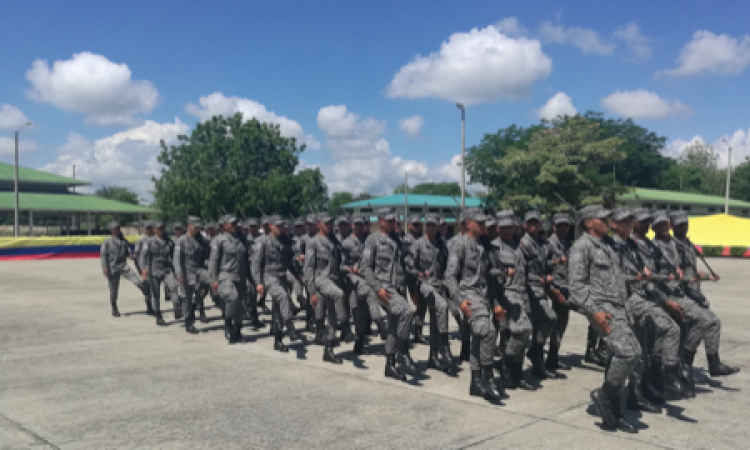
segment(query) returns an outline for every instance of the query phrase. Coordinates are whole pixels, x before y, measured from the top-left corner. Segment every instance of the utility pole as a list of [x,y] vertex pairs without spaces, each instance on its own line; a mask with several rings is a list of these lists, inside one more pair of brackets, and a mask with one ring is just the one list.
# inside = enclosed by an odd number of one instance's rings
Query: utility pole
[[403,226],[404,230],[408,230],[407,226],[408,204],[408,174],[405,170],[404,196],[404,207]]
[[465,199],[466,183],[465,179],[466,175],[465,162],[465,109],[463,103],[457,103],[457,108],[461,110],[461,120],[462,124],[461,133],[461,207],[465,209]]
[[726,184],[725,207],[725,214],[729,214],[730,185],[731,175],[731,158],[732,150],[731,146],[727,143],[726,139],[722,138],[723,142],[727,144],[728,148],[728,152],[727,175]]
[[14,209],[14,237],[19,237],[20,232],[19,217],[20,215],[19,206],[19,135],[20,131],[25,127],[32,124],[29,122],[25,124],[15,132],[15,173],[14,194],[15,202]]

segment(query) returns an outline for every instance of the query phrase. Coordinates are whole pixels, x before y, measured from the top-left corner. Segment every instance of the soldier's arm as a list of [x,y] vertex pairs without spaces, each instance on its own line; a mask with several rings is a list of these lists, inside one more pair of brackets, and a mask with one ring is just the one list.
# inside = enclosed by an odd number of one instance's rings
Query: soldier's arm
[[187,271],[184,257],[185,253],[183,247],[185,241],[181,240],[176,242],[174,254],[175,265],[174,263],[175,271],[175,275],[178,280],[186,275]]
[[103,270],[108,270],[109,266],[108,244],[109,240],[105,240],[102,245],[100,249],[100,258],[101,266]]
[[379,292],[382,287],[381,284],[375,275],[375,267],[377,255],[377,249],[376,240],[367,238],[362,256],[362,271],[365,278],[368,283],[375,292]]
[[571,249],[569,266],[569,290],[570,294],[568,301],[580,312],[590,318],[597,312],[594,304],[590,297],[590,256],[588,247],[580,245],[575,246]]
[[317,262],[316,253],[316,244],[309,242],[305,249],[306,250],[305,255],[303,268],[304,282],[311,296],[316,294],[315,282],[315,270]]
[[143,242],[141,246],[139,256],[139,262],[142,270],[146,270],[146,271],[150,272],[151,267],[150,266],[152,258],[150,246],[147,242]]
[[421,240],[415,240],[406,248],[409,249],[405,252],[404,259],[404,265],[405,271],[409,274],[414,277],[418,277],[419,271],[416,267],[416,257],[417,248]]
[[252,279],[253,279],[256,285],[264,285],[263,278],[263,265],[265,258],[265,247],[262,242],[264,240],[257,240],[254,246],[251,268]]
[[220,239],[213,239],[211,242],[211,254],[209,262],[209,274],[210,280],[212,284],[218,283],[219,279],[220,270],[220,266],[222,258],[223,248],[218,241]]
[[464,246],[456,243],[450,247],[451,248],[445,273],[445,285],[450,295],[449,296],[452,301],[457,304],[461,304],[459,285],[460,281],[460,277],[463,265],[464,253]]

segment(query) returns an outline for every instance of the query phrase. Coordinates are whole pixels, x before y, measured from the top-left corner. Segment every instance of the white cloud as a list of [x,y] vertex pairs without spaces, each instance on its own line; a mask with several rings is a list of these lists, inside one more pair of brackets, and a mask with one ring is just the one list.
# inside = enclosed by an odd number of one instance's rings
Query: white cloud
[[440,50],[427,56],[417,56],[413,61],[399,69],[388,87],[387,95],[391,98],[437,98],[468,105],[505,99],[514,100],[525,97],[534,83],[549,76],[552,70],[552,62],[543,52],[539,41],[522,37],[513,38],[501,33],[494,25],[480,30],[474,29],[467,33],[454,33],[447,42],[442,43]]
[[104,56],[84,52],[75,55],[69,60],[55,62],[51,68],[47,62],[37,59],[25,75],[33,87],[29,92],[30,97],[37,101],[49,103],[63,109],[87,115],[87,122],[101,125],[124,124],[134,124],[134,114],[147,113],[156,107],[159,101],[158,90],[148,81],[131,79],[131,72],[126,64],[113,63]]
[[543,21],[539,28],[539,34],[544,42],[552,44],[568,44],[579,48],[584,54],[607,55],[613,54],[615,50],[615,46],[601,38],[598,33],[593,30],[577,27],[566,28],[559,24],[555,24],[549,21]]
[[414,139],[418,137],[424,124],[424,120],[421,116],[417,115],[408,118],[400,119],[399,122],[399,129],[405,133],[408,137]]
[[[746,130],[740,129],[731,134],[720,137],[717,140],[710,144],[719,157],[718,164],[721,168],[726,167],[728,160],[728,146],[732,148],[732,166],[734,167],[746,161],[746,158],[750,158],[750,129]],[[674,158],[679,158],[686,147],[696,143],[708,143],[705,139],[697,135],[687,141],[680,139],[671,142],[662,149],[662,154]]]
[[151,200],[151,195],[148,191],[154,190],[151,177],[160,175],[160,165],[156,159],[161,150],[160,140],[165,140],[167,144],[175,143],[178,134],[186,134],[189,130],[188,126],[176,118],[174,123],[157,123],[149,120],[139,126],[93,142],[78,134],[71,132],[66,143],[60,147],[55,161],[40,168],[42,170],[67,176],[72,176],[72,166],[76,165],[76,177],[93,183],[92,190],[103,185],[113,185],[127,187],[135,191],[139,196]]
[[358,115],[347,110],[346,105],[332,105],[321,108],[318,113],[317,120],[319,128],[326,134],[326,144],[333,157],[343,159],[356,159],[360,160],[391,155],[389,144],[382,136],[386,129],[386,121],[372,118],[361,119]]
[[615,37],[625,42],[632,57],[638,60],[643,61],[648,60],[652,55],[652,51],[649,45],[650,39],[642,34],[639,27],[636,23],[631,23],[619,29],[614,32]]
[[663,119],[670,116],[685,116],[693,114],[693,109],[676,100],[672,101],[664,100],[655,93],[644,90],[637,90],[635,91],[618,91],[602,99],[601,104],[610,112],[627,118],[638,119]]
[[205,121],[216,115],[232,116],[237,112],[241,112],[246,120],[254,118],[261,122],[279,124],[282,136],[295,138],[299,144],[303,144],[312,149],[320,149],[320,144],[313,135],[306,135],[302,127],[298,122],[270,111],[263,105],[253,100],[234,96],[226,97],[222,92],[216,92],[206,96],[200,97],[199,102],[200,106],[190,103],[185,106],[186,112]]
[[503,19],[496,23],[495,27],[499,31],[507,36],[514,37],[520,37],[529,35],[529,31],[520,23],[516,17],[509,17]]
[[656,77],[681,76],[722,75],[736,75],[743,71],[750,63],[750,34],[737,39],[724,34],[720,36],[705,30],[699,30],[694,33],[692,40],[681,49],[678,59],[680,64],[678,68],[656,72]]
[[542,108],[537,111],[538,118],[549,120],[553,120],[559,116],[574,116],[578,113],[572,102],[571,97],[563,92],[559,92],[547,101],[547,102]]
[[[0,136],[0,156],[4,157],[7,156],[13,156],[15,153],[15,138],[8,137],[4,136]],[[32,152],[38,148],[38,146],[36,142],[29,140],[19,140],[19,154]]]
[[18,108],[12,105],[6,104],[2,104],[0,107],[0,130],[11,131],[16,131],[24,125],[30,122],[29,120],[23,112]]

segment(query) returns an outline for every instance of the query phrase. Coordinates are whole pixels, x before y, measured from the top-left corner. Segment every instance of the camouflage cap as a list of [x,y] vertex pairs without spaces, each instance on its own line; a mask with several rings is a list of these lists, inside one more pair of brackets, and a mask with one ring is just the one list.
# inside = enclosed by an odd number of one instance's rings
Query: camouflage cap
[[517,219],[514,212],[511,210],[502,210],[496,214],[497,225],[501,227],[516,226],[517,224]]
[[154,221],[152,226],[155,228],[164,228],[165,226],[164,222],[160,221]]
[[336,223],[337,225],[341,223],[350,223],[350,219],[348,216],[344,215],[341,215],[336,218]]
[[263,215],[260,220],[260,222],[261,226],[265,226],[271,223],[272,217],[274,216],[271,216]]
[[532,220],[542,221],[541,220],[540,212],[537,210],[530,210],[525,213],[524,218],[524,222],[528,222]]
[[233,223],[237,224],[239,221],[237,217],[233,214],[228,214],[223,217],[223,222],[226,223]]
[[273,215],[268,217],[269,223],[278,226],[282,226],[286,225],[286,221],[282,216],[278,215]]
[[439,216],[439,225],[446,225],[447,223],[447,222],[444,216]]
[[637,221],[642,222],[640,221],[652,220],[653,216],[653,214],[646,208],[641,207],[633,210],[633,213]]
[[330,214],[323,212],[325,213],[322,213],[318,214],[316,218],[318,223],[323,222],[321,223],[325,223],[330,222],[334,220],[332,216]]
[[188,225],[199,228],[203,226],[202,222],[200,218],[196,216],[188,216],[187,221]]
[[252,226],[256,226],[256,228],[259,224],[258,219],[256,218],[249,218],[245,221],[245,225],[248,227]]
[[689,220],[686,212],[682,211],[678,211],[671,214],[670,215],[670,221],[672,225],[680,225],[686,223],[688,223]]
[[305,226],[305,218],[303,217],[301,217],[294,220],[294,226]]
[[653,215],[653,225],[656,225],[662,222],[669,222],[669,217],[666,211],[664,210],[657,210]]
[[408,216],[408,223],[410,224],[421,223],[421,216],[417,214],[413,214]]
[[364,216],[360,215],[355,215],[354,217],[353,215],[352,222],[355,224],[359,223],[363,224],[366,223],[365,218]]
[[178,221],[173,224],[173,229],[184,229],[184,227],[182,223]]
[[604,208],[603,205],[589,205],[582,208],[577,212],[578,222],[580,223],[590,219],[606,219],[612,215],[612,211]]
[[114,220],[110,222],[109,223],[109,229],[119,228],[120,227],[120,223],[118,221]]
[[497,224],[497,220],[493,217],[494,216],[488,215],[484,225],[487,227],[493,227]]
[[425,216],[425,223],[429,223],[434,224],[436,225],[440,223],[440,217],[438,214],[430,213]]
[[553,224],[558,225],[556,224],[561,224],[566,223],[571,225],[572,221],[569,214],[567,213],[561,213],[563,212],[554,214],[553,219]]
[[148,220],[147,220],[143,222],[143,227],[146,228],[153,228],[154,226],[154,221]]
[[317,223],[317,218],[316,214],[310,214],[306,216],[306,223],[313,224]]
[[630,208],[626,207],[619,207],[613,211],[612,218],[616,221],[621,221],[625,220],[629,218],[635,218],[635,216]]
[[393,208],[381,208],[376,211],[376,213],[379,219],[388,221],[391,220],[396,220],[396,216],[395,211]]
[[468,220],[476,222],[485,222],[488,217],[482,209],[476,208],[469,208],[464,213],[465,220]]

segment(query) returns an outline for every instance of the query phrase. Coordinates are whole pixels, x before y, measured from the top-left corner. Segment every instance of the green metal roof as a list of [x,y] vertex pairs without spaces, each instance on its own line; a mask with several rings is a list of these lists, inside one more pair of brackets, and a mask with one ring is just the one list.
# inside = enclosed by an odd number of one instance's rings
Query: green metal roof
[[[634,195],[638,195],[643,202],[673,203],[697,205],[718,206],[725,206],[725,197],[699,194],[669,191],[641,188],[634,188],[633,190],[618,197],[619,201],[628,200],[638,201]],[[750,208],[750,203],[734,199],[730,199],[729,203],[730,207],[739,207]]]
[[[19,208],[24,211],[28,210],[39,211],[62,212],[121,213],[149,214],[159,212],[158,210],[90,195],[74,194],[60,194],[28,193],[20,192],[19,197]],[[10,211],[14,210],[14,192],[0,192],[0,210]]]
[[[79,180],[28,168],[19,166],[19,182],[52,184],[68,186],[84,186],[92,184],[83,180]],[[0,163],[0,181],[15,181],[14,166],[13,164]]]
[[[409,194],[407,197],[408,207],[423,207],[426,203],[428,207],[453,208],[457,207],[456,201],[450,196]],[[363,200],[344,205],[343,208],[361,208],[371,206],[376,208],[379,207],[396,207],[404,205],[404,194],[393,194],[390,195]],[[465,207],[482,207],[482,199],[474,197],[465,197]],[[456,198],[460,203],[460,198]]]

